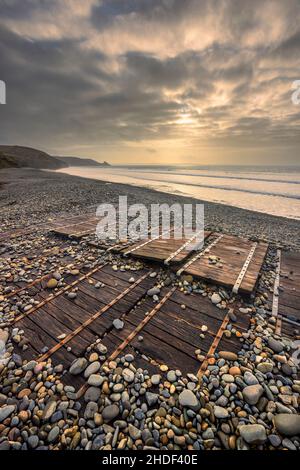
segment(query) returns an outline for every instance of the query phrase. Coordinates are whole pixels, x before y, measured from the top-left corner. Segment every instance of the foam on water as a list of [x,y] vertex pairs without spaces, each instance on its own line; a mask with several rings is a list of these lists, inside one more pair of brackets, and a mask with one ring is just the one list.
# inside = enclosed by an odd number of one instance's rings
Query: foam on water
[[155,166],[118,166],[105,168],[93,167],[70,167],[58,171],[73,175],[113,182],[146,187],[160,191],[188,196],[207,201],[230,205],[261,212],[300,220],[300,167],[177,167]]

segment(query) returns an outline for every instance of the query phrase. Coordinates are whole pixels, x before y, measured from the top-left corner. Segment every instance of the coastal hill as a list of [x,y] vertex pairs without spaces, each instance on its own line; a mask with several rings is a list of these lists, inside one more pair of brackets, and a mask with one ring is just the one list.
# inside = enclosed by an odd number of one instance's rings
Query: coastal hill
[[86,158],[77,157],[69,156],[66,156],[62,157],[56,157],[68,166],[74,166],[78,167],[79,166],[89,166],[106,167],[111,165],[105,161],[102,163],[92,159]]
[[56,158],[51,156],[45,152],[33,148],[21,146],[0,145],[0,168],[17,167],[26,167],[42,169],[57,169],[62,168],[66,166],[62,161]]
[[40,150],[33,148],[23,146],[5,145],[0,145],[0,168],[22,168],[53,169],[53,170],[71,166],[91,166],[104,167],[111,166],[106,162],[101,163],[91,159],[87,158],[73,157],[69,156],[65,157],[56,156],[52,156]]

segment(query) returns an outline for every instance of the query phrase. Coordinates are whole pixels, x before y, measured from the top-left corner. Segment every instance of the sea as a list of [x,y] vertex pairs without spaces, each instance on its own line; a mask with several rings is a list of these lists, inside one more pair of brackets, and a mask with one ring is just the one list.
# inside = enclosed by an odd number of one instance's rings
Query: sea
[[237,207],[274,215],[300,220],[300,166],[161,166],[155,165],[151,166],[123,166],[95,167],[69,167],[57,171],[70,174],[109,182],[122,183],[149,188],[159,191],[184,196],[188,196],[198,199]]

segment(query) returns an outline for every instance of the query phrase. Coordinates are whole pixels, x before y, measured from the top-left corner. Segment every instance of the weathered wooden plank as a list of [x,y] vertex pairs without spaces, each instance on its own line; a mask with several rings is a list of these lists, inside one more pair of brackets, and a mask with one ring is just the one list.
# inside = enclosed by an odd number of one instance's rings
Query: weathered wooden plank
[[[226,235],[218,241],[216,245],[211,248],[210,252],[198,259],[184,270],[185,272],[199,278],[232,288],[234,286],[248,256],[251,248],[253,246],[252,242],[236,237]],[[260,269],[267,251],[267,244],[258,243],[256,250],[254,252],[253,257],[248,267],[239,289],[245,293],[251,293],[254,288],[258,278]],[[215,264],[210,263],[211,255],[220,258],[219,262]]]
[[[56,318],[50,315],[46,311],[41,308],[31,317],[32,321],[46,332],[50,336],[59,343],[58,335],[59,336],[62,334],[70,334],[73,330],[62,323]],[[83,350],[90,344],[90,342],[81,337],[77,336],[77,342],[74,346],[74,351],[72,352],[76,355],[80,355]],[[49,345],[46,343],[47,347]]]
[[185,294],[177,289],[169,302],[173,302],[177,304],[177,306],[173,306],[175,310],[182,305],[184,305],[197,312],[205,313],[208,316],[216,319],[222,321],[225,314],[224,310],[222,310],[213,305],[207,297],[203,297],[199,294]]
[[[154,323],[155,317],[147,324],[146,324],[142,331],[142,335],[147,332],[164,342],[166,344],[168,344],[181,351],[188,355],[194,359],[195,357],[195,347],[191,345],[189,341],[185,341],[186,337],[184,334],[179,335],[178,332],[170,320],[167,325],[155,322]],[[135,316],[134,312],[127,317],[127,322],[131,324],[135,327],[139,324],[141,320]],[[199,339],[196,348],[200,348]]]
[[141,269],[133,271],[123,271],[119,270],[115,271],[110,265],[107,265],[102,268],[101,272],[106,273],[112,276],[121,280],[128,281],[131,277],[135,277],[144,275],[149,270],[143,269]]
[[216,351],[218,352],[220,351],[224,351],[224,350],[237,353],[241,350],[242,346],[242,343],[238,338],[234,337],[230,338],[230,339],[223,335],[219,343]]
[[[60,304],[59,307],[52,304],[46,309],[44,309],[45,313],[57,320],[65,326],[69,328],[71,331],[77,328],[81,323],[81,322],[76,314],[74,315],[73,309],[67,313]],[[85,340],[88,344],[94,341],[94,334],[87,329],[82,331],[81,335]],[[87,312],[87,316],[89,316],[88,314]]]
[[[49,347],[53,347],[57,343],[57,339],[55,338],[47,332],[42,329],[39,325],[33,322],[30,318],[20,320],[18,324],[20,328],[23,328],[25,332],[25,336],[36,351],[40,354],[46,345],[49,349]],[[63,356],[64,360],[70,362],[74,360],[76,356],[72,353],[65,350]]]
[[185,354],[185,352],[177,349],[170,345],[163,342],[155,336],[147,332],[143,332],[143,341],[138,341],[138,339],[134,338],[131,344],[135,348],[143,354],[155,359],[158,363],[163,364],[167,364],[171,368],[176,369],[180,369],[182,373],[196,373],[199,367],[199,362],[196,360]]
[[[164,261],[170,258],[170,263],[177,263],[182,261],[192,253],[191,249],[193,246],[193,242],[192,238],[183,238],[177,239],[171,235],[169,239],[164,238],[152,239],[141,241],[129,248],[124,249],[124,254],[130,250],[134,250],[130,254],[134,257],[160,262]],[[204,239],[208,237],[212,232],[205,232]],[[175,255],[178,249],[180,252]]]
[[283,325],[284,317],[300,322],[300,287],[299,289],[300,281],[300,254],[296,252],[281,252],[280,275],[278,293],[278,315],[283,317],[276,327],[278,332]]
[[300,310],[300,297],[291,293],[282,292],[281,294],[280,292],[280,306],[287,306],[297,310]]
[[281,330],[282,335],[294,340],[295,339],[299,339],[300,337],[300,324],[298,325],[287,322],[285,319],[282,319]]

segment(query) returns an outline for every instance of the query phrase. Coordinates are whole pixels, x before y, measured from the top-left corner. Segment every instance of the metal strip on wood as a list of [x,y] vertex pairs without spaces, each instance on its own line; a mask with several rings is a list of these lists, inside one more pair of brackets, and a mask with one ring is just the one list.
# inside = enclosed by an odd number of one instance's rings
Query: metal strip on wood
[[[24,286],[17,289],[16,290],[5,295],[6,300],[7,299],[13,296],[17,295],[21,292],[25,290],[34,286],[39,282],[40,282],[51,276],[51,272],[40,277],[29,283],[28,283]],[[65,269],[71,268],[74,269],[78,269],[79,266],[72,264],[70,264],[62,267]],[[58,268],[58,272],[60,269],[61,268]]]
[[275,334],[281,334],[282,324],[282,316],[278,315],[279,305],[279,286],[280,282],[281,260],[281,250],[277,250],[278,262],[276,270],[276,275],[274,283],[273,294],[272,310],[272,314],[276,319],[275,330]]
[[[122,255],[127,256],[137,250],[145,246],[151,242],[158,239],[162,236],[165,234],[163,233],[168,233],[168,231],[165,231],[165,232],[147,240],[139,245],[134,247],[131,249],[123,253],[125,254]],[[149,229],[148,232],[149,234]]]
[[286,317],[282,318],[282,315],[281,317],[281,322],[284,321],[282,322],[287,323],[297,327],[300,328],[300,323],[291,319]]
[[239,274],[232,290],[232,291],[234,294],[238,294],[239,289],[245,276],[251,261],[253,257],[258,244],[257,242],[254,242],[252,246],[245,262]]
[[[198,234],[202,232],[200,231],[195,234],[188,240],[179,248],[168,257],[164,262],[165,265],[168,265],[170,261],[185,249],[198,235]],[[203,238],[204,240],[204,237]]]
[[210,251],[210,249],[214,246],[222,239],[224,235],[222,234],[220,234],[217,238],[204,249],[190,260],[181,268],[177,271],[177,274],[178,276],[183,272],[192,264]]
[[212,343],[207,354],[198,371],[197,376],[200,379],[203,375],[207,369],[209,356],[213,355],[215,352],[218,346],[229,321],[229,317],[228,313],[227,313],[224,318],[222,323]]
[[67,336],[48,351],[42,356],[37,361],[42,362],[46,360],[57,351],[66,344],[88,326],[102,315],[120,300],[130,292],[136,287],[147,277],[148,277],[149,273],[146,273],[134,283],[128,287],[110,302],[98,311]]
[[129,344],[135,337],[153,317],[160,309],[176,290],[176,286],[170,289],[170,290],[142,321],[118,347],[110,356],[107,360],[105,364],[106,364],[110,361],[114,360]]
[[279,288],[280,280],[281,260],[281,250],[277,250],[278,263],[276,269],[276,275],[274,283],[273,295],[272,310],[272,316],[276,317],[278,316],[279,300]]
[[24,318],[30,315],[43,306],[55,298],[59,296],[69,290],[75,286],[80,282],[86,279],[92,275],[99,270],[106,266],[109,263],[105,263],[101,265],[96,267],[92,270],[85,274],[81,276],[70,284],[53,294],[49,294],[51,295],[39,303],[34,307],[28,311],[21,314],[15,318],[12,322],[12,324],[14,324]]
[[[119,247],[119,250],[127,248],[127,247],[132,245],[132,240],[129,239],[126,243],[120,243],[120,242],[113,246],[108,248],[106,251],[109,252],[115,249],[118,249]],[[148,226],[148,230],[147,232],[148,234],[151,233],[151,226]],[[130,253],[128,252],[122,254],[124,255],[124,256]],[[137,247],[138,248],[141,246]],[[127,241],[127,238],[126,239]]]
[[282,324],[282,317],[281,315],[277,315],[277,317],[275,329],[275,333],[276,335],[280,335],[281,334]]

